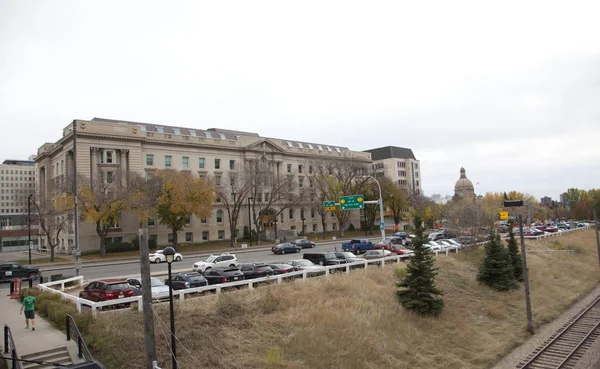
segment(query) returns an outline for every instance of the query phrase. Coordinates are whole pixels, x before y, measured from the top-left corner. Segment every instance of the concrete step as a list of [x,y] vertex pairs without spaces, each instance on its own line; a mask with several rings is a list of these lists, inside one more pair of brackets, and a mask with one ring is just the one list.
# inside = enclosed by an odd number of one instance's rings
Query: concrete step
[[31,363],[23,362],[23,369],[38,369],[55,368],[54,364],[68,365],[73,364],[70,354],[66,346],[61,346],[59,347],[34,353],[25,355],[20,358],[27,360],[35,360],[50,364],[43,364]]

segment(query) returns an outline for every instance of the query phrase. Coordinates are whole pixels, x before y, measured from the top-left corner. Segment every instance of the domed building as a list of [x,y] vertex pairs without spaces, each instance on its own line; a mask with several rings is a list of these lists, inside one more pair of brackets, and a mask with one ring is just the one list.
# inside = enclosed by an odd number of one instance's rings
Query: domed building
[[461,167],[460,172],[460,178],[456,181],[454,192],[455,190],[454,200],[474,200],[476,197],[474,190],[474,187],[472,183],[466,176],[466,172],[464,168],[465,167]]

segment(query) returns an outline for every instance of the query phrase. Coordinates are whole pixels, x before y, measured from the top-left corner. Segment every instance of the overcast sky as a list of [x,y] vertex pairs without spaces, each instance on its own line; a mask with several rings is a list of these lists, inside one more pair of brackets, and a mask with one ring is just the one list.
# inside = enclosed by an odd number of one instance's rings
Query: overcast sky
[[222,128],[251,131],[264,136],[333,144],[361,150],[390,145],[410,147],[421,162],[424,193],[450,195],[462,165],[479,192],[516,190],[555,198],[569,187],[599,188],[600,180],[600,1],[559,1],[477,1],[365,1],[359,2],[343,1],[189,1],[4,1],[0,2],[0,159],[25,159],[45,142],[56,141],[71,120],[98,117],[198,128]]

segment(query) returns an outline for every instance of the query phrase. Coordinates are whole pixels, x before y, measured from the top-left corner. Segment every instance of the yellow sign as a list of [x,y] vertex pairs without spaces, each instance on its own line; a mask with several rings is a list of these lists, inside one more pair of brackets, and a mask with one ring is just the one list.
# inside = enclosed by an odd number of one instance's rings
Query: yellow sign
[[501,211],[499,214],[501,220],[505,220],[509,218],[509,215],[507,211]]
[[341,204],[344,204],[345,203],[345,199],[342,198],[340,201]]

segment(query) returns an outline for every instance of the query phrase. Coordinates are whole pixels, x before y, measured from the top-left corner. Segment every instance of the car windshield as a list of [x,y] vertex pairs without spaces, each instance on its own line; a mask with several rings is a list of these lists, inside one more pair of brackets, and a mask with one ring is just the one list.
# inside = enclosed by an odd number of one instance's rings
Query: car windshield
[[217,257],[218,256],[212,255],[211,255],[208,257],[203,261],[208,262],[209,262],[209,263],[214,261]]
[[106,290],[112,291],[119,290],[126,290],[130,288],[129,284],[124,282],[122,283],[109,284],[106,286]]
[[299,265],[304,266],[309,266],[314,265],[311,261],[307,260],[299,260],[298,263]]
[[204,280],[204,277],[200,276],[193,276],[189,278],[190,283],[191,282],[202,281]]
[[333,253],[328,253],[324,254],[326,260],[336,259],[336,255]]
[[159,250],[154,253],[156,254],[163,254],[164,250]]
[[156,278],[152,277],[151,280],[151,286],[162,286],[165,284],[162,281]]
[[345,259],[353,259],[357,257],[353,254],[349,252],[343,252],[342,251],[341,256],[342,254]]
[[296,243],[302,243],[307,242],[303,239],[299,239],[294,242]]
[[256,269],[258,270],[265,271],[269,269],[272,269],[268,266],[257,266]]

